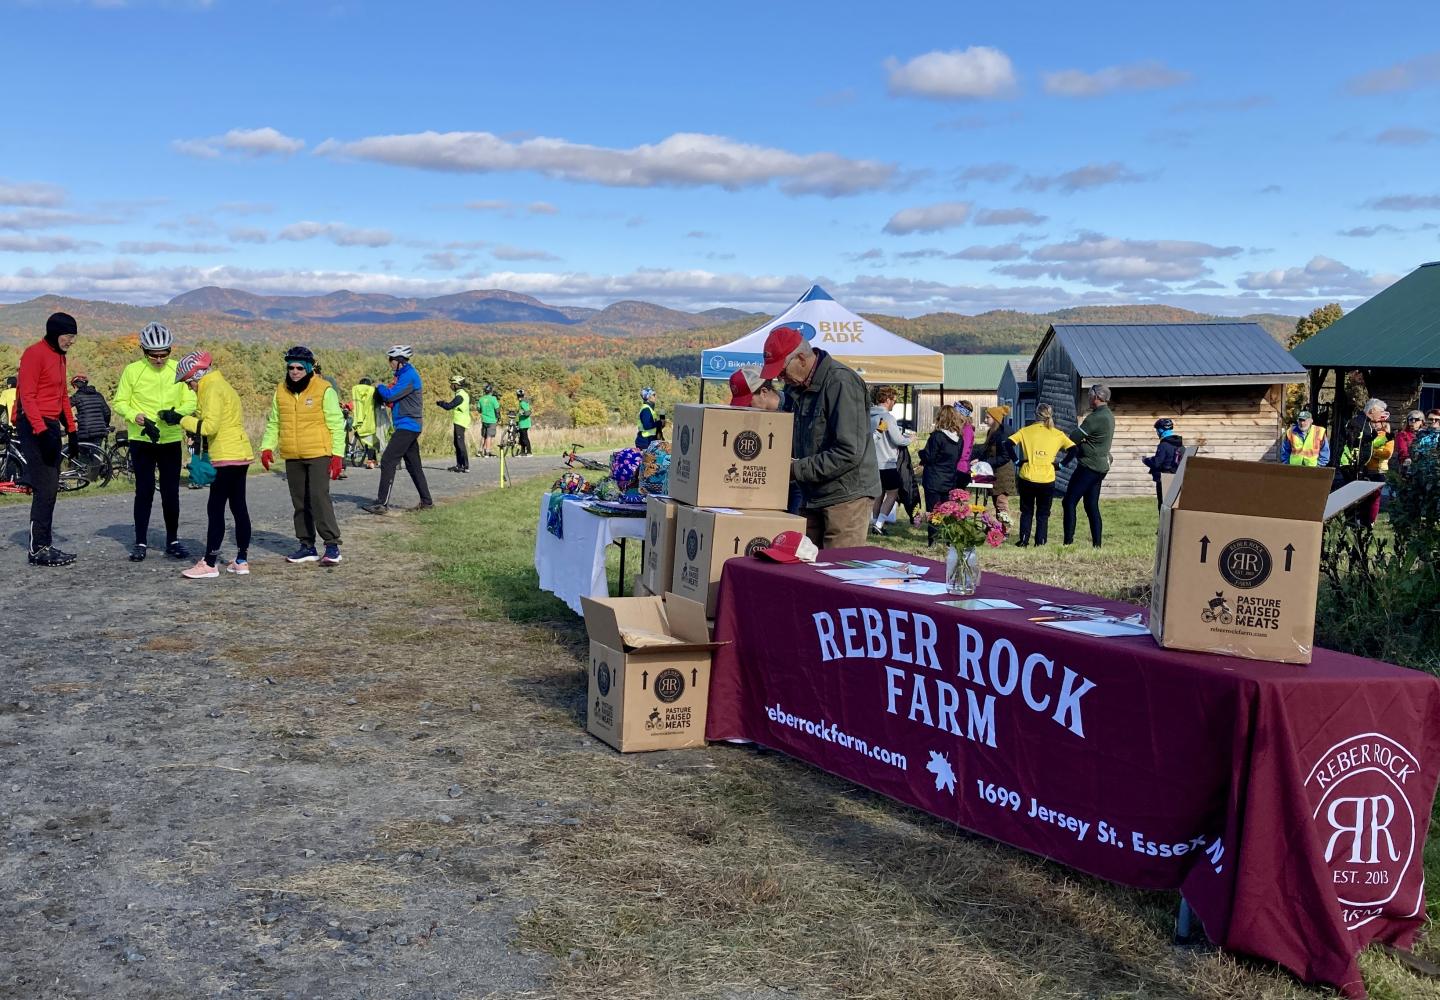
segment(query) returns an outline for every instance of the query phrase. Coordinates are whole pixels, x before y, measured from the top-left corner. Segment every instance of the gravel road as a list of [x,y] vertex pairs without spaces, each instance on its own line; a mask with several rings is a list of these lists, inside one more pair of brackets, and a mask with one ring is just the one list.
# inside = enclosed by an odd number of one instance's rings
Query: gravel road
[[[393,540],[417,515],[374,517],[357,509],[374,497],[379,473],[352,469],[335,487],[346,561],[332,570],[283,562],[294,543],[287,487],[278,474],[252,476],[247,491],[255,529],[251,577],[188,581],[178,575],[184,564],[154,554],[140,565],[128,562],[130,496],[64,497],[56,507],[57,543],[80,556],[69,568],[41,569],[25,565],[27,503],[0,504],[0,572],[10,585],[0,653],[0,927],[4,927],[0,998],[190,998],[202,996],[432,998],[511,996],[539,988],[544,962],[510,945],[523,902],[505,891],[505,874],[525,863],[532,827],[563,821],[545,801],[510,801],[501,775],[481,781],[463,734],[484,722],[482,677],[474,695],[454,690],[432,699],[414,677],[453,669],[470,627],[457,608],[419,606],[408,581],[424,567]],[[468,477],[426,466],[438,502],[495,483],[496,463],[476,460]],[[182,490],[182,537],[197,553],[203,546],[205,491]],[[551,456],[514,462],[516,476],[559,468]],[[396,502],[411,505],[417,499],[402,469]],[[158,503],[152,525],[152,546],[161,542]]]

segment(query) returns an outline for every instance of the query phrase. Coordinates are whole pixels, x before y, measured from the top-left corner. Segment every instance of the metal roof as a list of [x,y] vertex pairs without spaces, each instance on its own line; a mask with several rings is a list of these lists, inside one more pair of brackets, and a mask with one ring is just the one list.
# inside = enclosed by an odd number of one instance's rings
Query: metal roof
[[1301,381],[1306,371],[1264,328],[1253,322],[1215,322],[1166,324],[1058,324],[1051,326],[1035,355],[1037,359],[1055,338],[1061,343],[1082,380],[1104,379],[1113,384],[1141,384],[1153,380],[1242,384],[1251,383]]
[[1440,261],[1424,264],[1295,348],[1293,355],[1299,362],[1312,367],[1378,367],[1420,369],[1440,369]]
[[[1006,365],[1018,361],[1022,367],[1027,363],[1027,359],[1009,354],[946,354],[944,358],[944,378],[943,389],[948,390],[983,390],[992,391],[997,387]],[[924,388],[936,386],[932,383]]]
[[1018,387],[1019,386],[1032,381],[1028,373],[1029,360],[1025,359],[1013,360],[1008,363],[1012,378]]

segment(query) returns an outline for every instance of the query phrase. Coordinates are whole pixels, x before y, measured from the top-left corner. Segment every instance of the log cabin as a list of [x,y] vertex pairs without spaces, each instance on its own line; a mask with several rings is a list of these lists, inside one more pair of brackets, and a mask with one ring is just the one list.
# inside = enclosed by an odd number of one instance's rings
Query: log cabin
[[[1058,324],[1050,327],[1025,371],[1034,388],[1034,399],[1052,404],[1058,426],[1069,431],[1088,410],[1088,387],[1098,383],[1109,386],[1116,424],[1111,470],[1104,483],[1104,497],[1153,496],[1153,481],[1139,456],[1153,454],[1157,441],[1154,422],[1168,416],[1189,446],[1204,438],[1203,455],[1249,461],[1274,461],[1283,427],[1286,385],[1305,381],[1306,372],[1264,328],[1250,321],[1170,324]],[[1072,466],[1062,470],[1056,491],[1063,493]]]

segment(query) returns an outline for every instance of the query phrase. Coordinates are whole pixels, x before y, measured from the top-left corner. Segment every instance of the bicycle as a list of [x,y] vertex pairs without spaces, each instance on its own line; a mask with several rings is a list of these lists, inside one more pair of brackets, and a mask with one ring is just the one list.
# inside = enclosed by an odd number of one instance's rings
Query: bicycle
[[584,457],[578,453],[580,443],[572,443],[570,451],[562,451],[562,458],[567,468],[573,468],[577,465],[585,469],[593,471],[609,471],[609,466],[605,463]]
[[[68,492],[79,490],[94,482],[102,486],[108,483],[111,477],[109,461],[104,449],[90,442],[83,442],[75,449],[74,458],[68,444],[61,447],[58,490]],[[6,484],[3,492],[30,492],[26,474],[27,463],[12,426],[0,426],[0,483]]]
[[517,414],[511,413],[499,444],[499,451],[508,458],[513,458],[520,454],[521,448]]
[[366,463],[366,445],[360,436],[351,431],[348,436],[345,453],[345,459],[347,464],[352,467],[363,467]]

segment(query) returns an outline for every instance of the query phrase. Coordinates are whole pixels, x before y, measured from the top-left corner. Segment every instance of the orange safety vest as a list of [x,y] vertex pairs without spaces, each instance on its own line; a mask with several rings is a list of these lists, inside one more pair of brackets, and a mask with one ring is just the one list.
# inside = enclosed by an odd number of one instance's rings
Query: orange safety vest
[[1313,424],[1310,429],[1304,436],[1297,433],[1297,429],[1293,426],[1287,433],[1290,449],[1289,464],[1293,466],[1303,466],[1314,467],[1318,466],[1318,459],[1324,439],[1325,431],[1320,426]]

